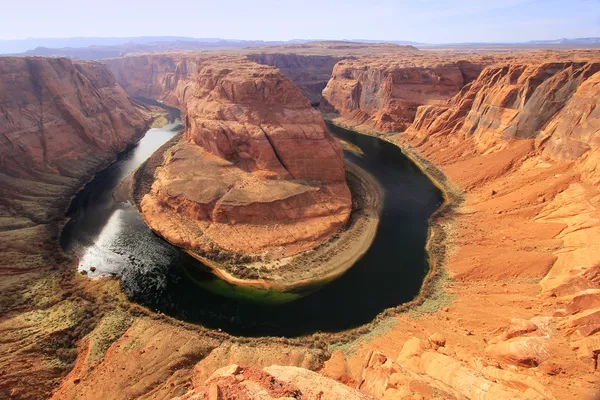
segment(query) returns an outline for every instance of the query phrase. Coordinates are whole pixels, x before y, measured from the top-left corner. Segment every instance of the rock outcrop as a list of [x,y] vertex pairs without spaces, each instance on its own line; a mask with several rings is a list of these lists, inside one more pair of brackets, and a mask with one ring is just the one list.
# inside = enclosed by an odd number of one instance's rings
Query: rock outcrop
[[211,399],[217,400],[234,399],[265,400],[287,398],[314,400],[337,400],[341,399],[354,400],[368,400],[374,398],[317,373],[306,369],[296,367],[275,365],[259,369],[244,367],[234,364],[217,370],[207,379],[201,387],[195,388],[178,399],[182,400]]
[[[598,76],[595,53],[575,57],[572,52],[511,55],[511,62],[489,68],[447,103],[418,108],[415,123],[403,134],[390,137],[446,187],[451,200],[464,198],[437,223],[450,250],[439,260],[448,276],[413,311],[383,319],[356,340],[346,343],[347,336],[335,337],[339,349],[319,372],[371,397],[394,398],[599,398],[600,316],[600,191],[598,187]],[[273,397],[281,395],[272,387],[299,390],[303,395],[311,390],[341,390],[345,398],[356,394],[304,370],[262,369],[271,364],[292,365],[317,370],[326,356],[319,345],[330,337],[322,334],[296,340],[245,338],[233,346],[230,337],[175,323],[160,316],[139,317],[146,312],[124,301],[113,280],[58,279],[50,275],[37,279],[4,275],[0,283],[0,305],[7,310],[0,319],[0,395],[9,398],[46,398],[57,383],[57,367],[72,362],[76,355],[66,342],[92,331],[79,342],[75,367],[55,392],[55,399],[104,397],[123,398],[219,397],[219,393],[259,393]],[[39,149],[32,158],[45,172],[24,171],[24,177],[1,175],[6,182],[19,182],[4,188],[2,199],[11,208],[2,208],[4,226],[22,226],[17,237],[2,232],[2,245],[12,247],[1,256],[12,267],[49,265],[32,243],[53,243],[44,233],[48,225],[35,225],[52,213],[21,210],[46,210],[53,198],[64,195],[62,187],[75,187],[64,177],[60,151],[49,158]],[[235,170],[234,176],[270,183],[296,183],[287,169],[271,160],[262,171],[248,147],[234,147],[227,134],[238,121],[227,121],[218,135],[207,141],[190,133],[169,155],[159,175],[178,162]],[[226,106],[248,90],[198,91],[218,101],[196,98],[195,79],[173,69],[155,75],[150,67],[129,90],[139,90],[138,95],[157,96],[175,106],[194,101],[200,108],[190,112],[199,131],[217,123],[210,115],[254,115],[240,106]],[[252,377],[235,372],[215,380],[217,391],[203,385],[214,370],[233,363],[251,366]],[[93,81],[74,66],[71,73],[82,83],[73,90],[84,98]],[[237,215],[243,208],[235,201],[219,215]],[[219,385],[228,382],[246,391],[220,392]],[[489,59],[482,64],[496,64],[500,57],[496,54],[475,59]],[[231,71],[211,66],[225,81]],[[106,314],[93,330],[90,326],[102,309]],[[45,181],[28,187],[19,184],[34,178]],[[29,112],[38,99],[33,95],[28,105],[19,107]],[[11,166],[16,162],[10,151],[4,153]],[[101,116],[110,101],[94,110]],[[312,384],[305,387],[298,383],[307,378]],[[158,86],[148,85],[148,77],[156,80]],[[47,123],[43,132],[51,132],[52,124]],[[239,218],[251,219],[244,209]],[[59,94],[45,103],[64,98]],[[71,82],[63,77],[52,82]],[[56,71],[61,60],[48,71]],[[11,104],[9,96],[1,104]],[[319,180],[319,188],[329,185]]]
[[131,100],[103,65],[95,62],[73,62],[67,59],[1,57],[0,62],[0,180],[1,199],[0,214],[1,269],[16,270],[46,265],[49,261],[42,256],[42,249],[32,243],[43,242],[56,233],[55,223],[60,219],[72,195],[99,168],[114,160],[117,154],[143,132],[148,116],[141,106]]
[[[598,372],[598,307],[593,293],[599,289],[598,256],[600,198],[597,162],[600,133],[598,115],[600,65],[593,56],[586,62],[573,61],[539,62],[524,58],[520,63],[489,67],[445,105],[427,105],[420,107],[413,125],[392,139],[409,151],[436,163],[458,188],[448,185],[449,190],[465,190],[465,204],[458,208],[453,229],[455,252],[448,260],[447,270],[458,281],[457,299],[450,308],[452,314],[462,314],[460,325],[469,335],[482,336],[486,344],[485,355],[471,348],[467,357],[490,357],[496,363],[513,367],[522,379],[535,375],[534,370],[553,377],[549,387],[555,397],[597,397],[597,382],[590,375]],[[473,296],[491,300],[484,313],[505,316],[505,322],[482,324],[479,320],[464,317],[482,312],[477,305],[465,306],[460,303]],[[518,307],[496,298],[494,293],[500,293]],[[576,396],[568,382],[579,381]],[[522,279],[534,279],[530,284],[516,283]],[[440,315],[434,319],[443,321],[450,318]],[[439,170],[431,169],[431,173],[439,175]]]
[[314,247],[326,240],[347,223],[351,207],[350,193],[345,180],[344,161],[340,145],[327,133],[320,113],[314,110],[296,86],[275,69],[235,58],[216,58],[201,64],[191,89],[192,94],[185,101],[185,133],[182,141],[167,152],[163,166],[158,169],[152,190],[141,202],[142,213],[150,227],[172,243],[200,254],[217,251],[250,256],[266,255],[277,258],[296,254]]
[[418,106],[443,103],[460,91],[466,84],[474,80],[482,70],[482,65],[468,61],[441,62],[437,60],[424,61],[418,56],[413,59],[398,57],[384,58],[384,57],[343,60],[336,64],[332,77],[323,92],[322,108],[326,111],[338,113],[345,124],[361,130],[386,132],[403,131],[412,123]]

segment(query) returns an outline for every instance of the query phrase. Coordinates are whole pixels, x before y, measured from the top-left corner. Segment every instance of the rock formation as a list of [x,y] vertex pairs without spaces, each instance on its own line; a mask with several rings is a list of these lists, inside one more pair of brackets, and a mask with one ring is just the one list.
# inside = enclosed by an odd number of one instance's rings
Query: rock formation
[[150,227],[172,243],[199,253],[222,251],[243,255],[289,256],[309,249],[326,240],[348,222],[351,205],[350,193],[345,180],[344,163],[340,145],[327,133],[321,115],[313,109],[295,85],[275,69],[242,60],[224,58],[211,60],[201,64],[185,106],[185,133],[182,141],[168,151],[163,166],[158,169],[152,191],[141,201],[141,210]]
[[[482,55],[467,57],[473,64],[490,66],[446,104],[435,84],[430,99],[423,89],[423,102],[374,103],[368,117],[357,112],[359,124],[387,133],[411,122],[404,110],[414,106],[415,121],[404,133],[390,137],[444,186],[454,207],[433,222],[434,233],[443,233],[448,252],[432,253],[432,261],[446,273],[408,313],[388,315],[362,330],[332,336],[337,348],[326,346],[330,336],[322,334],[291,340],[279,338],[237,339],[173,321],[125,301],[114,281],[84,279],[69,273],[70,263],[49,263],[39,249],[56,249],[56,241],[46,232],[59,208],[54,199],[72,193],[88,172],[111,159],[119,142],[143,123],[141,113],[98,64],[39,59],[0,59],[3,92],[2,112],[11,117],[0,124],[2,146],[15,144],[10,151],[2,150],[2,247],[2,278],[0,282],[0,335],[0,398],[43,398],[53,391],[56,399],[107,397],[130,398],[216,397],[231,394],[280,396],[279,388],[312,397],[313,390],[340,390],[343,397],[372,396],[386,399],[405,398],[595,398],[599,397],[600,316],[600,199],[598,165],[598,65],[598,52],[546,52]],[[113,69],[123,84],[128,84],[128,93],[159,98],[173,105],[193,104],[187,125],[210,135],[197,136],[192,130],[167,156],[157,178],[157,194],[163,175],[179,162],[214,169],[235,184],[247,179],[264,184],[299,184],[285,164],[272,157],[279,145],[257,141],[245,147],[233,147],[230,132],[248,138],[257,126],[249,118],[262,112],[278,128],[283,120],[260,109],[243,108],[237,100],[258,88],[278,93],[270,84],[244,86],[244,90],[233,84],[238,73],[221,64],[204,64],[201,58],[160,62],[148,55],[121,59]],[[302,108],[294,97],[281,97],[281,113],[305,121],[292,126],[304,126],[309,115],[306,99]],[[218,213],[251,222],[252,212],[236,199]],[[254,66],[258,81],[290,83],[271,68]],[[250,377],[233,368],[226,376],[209,378],[214,371],[230,364],[247,365]],[[39,139],[40,133],[56,139],[74,158],[69,164],[64,152]],[[362,76],[376,78],[382,61],[364,64]],[[348,91],[331,83],[329,97],[349,99]],[[32,269],[56,264],[67,273],[32,273]],[[349,390],[304,369],[313,370],[353,388]],[[89,115],[102,120],[102,131],[89,126]],[[256,156],[252,149],[270,150],[270,159]],[[12,130],[17,116],[28,123]],[[120,119],[110,118],[128,107],[133,107]],[[317,192],[332,183],[318,179]],[[18,165],[32,165],[16,177]],[[40,87],[54,96],[37,97]],[[399,113],[386,122],[380,116]],[[305,368],[268,367],[274,364]],[[31,136],[14,135],[22,129]],[[183,201],[182,210],[191,210]]]
[[465,87],[448,105],[420,106],[416,120],[410,131],[423,131],[424,135],[437,134],[458,134],[474,138],[480,152],[506,147],[511,139],[535,139],[538,147],[543,147],[545,154],[556,160],[576,159],[592,149],[598,129],[598,118],[595,114],[595,87],[598,83],[599,63],[556,62],[540,64],[515,64],[486,68],[475,82]]
[[17,269],[44,265],[49,261],[40,255],[41,249],[31,244],[47,240],[47,235],[56,234],[56,227],[49,224],[61,218],[71,197],[86,179],[99,168],[114,160],[117,154],[142,133],[148,117],[140,105],[132,101],[102,64],[94,62],[73,62],[67,59],[1,57],[0,62],[0,181],[2,196],[0,232],[2,254],[0,268]]
[[182,108],[185,102],[188,88],[192,81],[193,77],[198,71],[198,65],[203,58],[199,55],[186,55],[174,53],[167,55],[163,54],[135,55],[119,58],[103,60],[103,62],[112,73],[117,81],[131,97],[142,97],[159,100],[171,106]]
[[463,86],[476,78],[482,69],[481,65],[467,61],[441,62],[434,60],[424,63],[421,59],[409,60],[405,59],[377,57],[340,61],[334,68],[332,77],[323,92],[322,109],[338,113],[343,117],[345,125],[351,125],[361,130],[388,131],[403,131],[412,123],[419,105],[443,103],[461,90]]
[[[481,336],[487,343],[483,357],[491,357],[495,364],[517,366],[519,379],[528,379],[535,374],[532,369],[553,377],[550,387],[553,395],[539,392],[544,397],[597,397],[597,381],[591,378],[598,368],[598,307],[594,295],[598,289],[598,231],[600,221],[597,160],[600,132],[597,114],[600,67],[596,57],[590,57],[592,62],[567,61],[543,62],[523,58],[522,62],[490,67],[446,104],[420,107],[413,125],[393,139],[409,152],[416,153],[436,163],[456,187],[448,185],[449,190],[465,190],[466,198],[453,220],[454,254],[448,259],[447,270],[458,282],[457,298],[450,307],[450,314],[474,315],[480,312],[477,305],[466,306],[461,299],[489,299],[484,314],[504,315],[495,323],[464,317],[455,322],[470,335]],[[573,379],[579,382],[577,389],[568,387]],[[441,313],[436,319],[454,321]],[[446,330],[456,335],[457,327]],[[502,293],[503,299],[493,297],[498,292]]]
[[234,399],[265,400],[287,398],[314,400],[336,400],[340,399],[355,400],[367,400],[373,398],[369,396],[333,380],[306,369],[296,367],[275,365],[266,367],[261,370],[244,367],[234,364],[217,370],[205,381],[202,387],[194,389],[179,398],[180,400],[213,399],[217,400]]

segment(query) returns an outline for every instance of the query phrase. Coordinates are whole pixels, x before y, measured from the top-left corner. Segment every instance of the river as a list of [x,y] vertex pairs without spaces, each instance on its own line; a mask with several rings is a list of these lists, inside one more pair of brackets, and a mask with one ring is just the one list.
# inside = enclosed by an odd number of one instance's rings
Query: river
[[177,121],[167,126],[149,130],[136,146],[123,153],[117,162],[100,172],[75,198],[69,211],[70,222],[66,225],[61,238],[63,249],[79,258],[78,269],[86,271],[91,278],[110,275],[119,277],[122,288],[130,299],[158,312],[211,328],[218,328],[235,335],[252,336],[297,336],[318,331],[335,332],[359,326],[368,322],[385,309],[411,300],[417,294],[428,269],[427,253],[425,249],[429,217],[443,202],[442,193],[396,146],[378,138],[364,135],[328,124],[331,133],[359,148],[360,152],[344,152],[346,158],[365,170],[378,180],[384,191],[380,222],[376,236],[368,252],[345,274],[314,292],[295,300],[280,304],[252,301],[243,296],[236,296],[237,288],[218,279],[191,257],[152,233],[131,204],[114,202],[112,195],[115,188],[159,147],[178,133],[180,126]]

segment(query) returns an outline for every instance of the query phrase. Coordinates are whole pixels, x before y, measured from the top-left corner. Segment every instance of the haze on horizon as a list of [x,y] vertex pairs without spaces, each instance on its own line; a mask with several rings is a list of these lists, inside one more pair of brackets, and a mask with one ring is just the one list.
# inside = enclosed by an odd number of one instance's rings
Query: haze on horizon
[[85,2],[81,0],[32,0],[28,2],[11,2],[3,5],[3,23],[0,27],[0,40],[35,38],[96,37],[176,36],[255,40],[328,39],[402,40],[429,43],[485,42],[518,42],[550,39],[600,36],[600,0],[499,0],[492,2],[477,0],[376,0],[372,1],[348,0],[287,2],[274,0],[246,1],[242,0],[208,1],[180,0],[174,3],[154,0],[105,0],[101,2]]

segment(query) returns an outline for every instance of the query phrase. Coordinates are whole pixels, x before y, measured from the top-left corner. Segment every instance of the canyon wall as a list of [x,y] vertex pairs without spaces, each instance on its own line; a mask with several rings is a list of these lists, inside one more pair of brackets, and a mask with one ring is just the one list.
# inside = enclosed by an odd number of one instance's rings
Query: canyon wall
[[464,85],[474,80],[483,68],[481,64],[468,61],[452,61],[428,60],[425,55],[408,55],[401,57],[367,57],[337,62],[331,78],[323,92],[322,110],[339,113],[344,125],[352,126],[360,130],[368,130],[384,132],[403,131],[413,122],[418,106],[443,103],[461,90]]
[[102,64],[94,62],[73,62],[67,59],[2,57],[0,61],[0,185],[1,194],[0,217],[1,268],[10,271],[42,266],[47,262],[38,243],[56,233],[56,226],[51,223],[61,219],[71,197],[97,169],[115,159],[117,153],[124,149],[146,126],[146,109],[132,101]]
[[269,65],[278,68],[285,76],[296,84],[312,104],[319,104],[321,100],[321,93],[326,86],[331,76],[334,67],[336,63],[346,57],[341,56],[318,55],[286,53],[261,53],[257,54],[250,54],[246,57],[251,60],[260,64]]
[[75,343],[93,327],[98,301],[88,302],[82,288],[74,290],[75,268],[59,248],[59,230],[70,200],[94,173],[115,160],[118,154],[144,132],[153,111],[131,100],[103,65],[95,62],[76,62],[60,58],[0,57],[0,336],[0,398],[46,398],[72,366]]
[[142,97],[156,99],[171,106],[181,108],[189,95],[188,88],[194,76],[198,71],[198,65],[203,58],[198,55],[185,55],[175,53],[169,54],[134,55],[125,57],[103,60],[103,62],[115,77],[120,86],[132,97]]
[[[175,54],[166,54],[134,55],[119,58],[103,60],[106,65],[129,95],[157,99],[173,106],[182,106],[182,100],[186,97],[186,88],[190,81],[198,71],[198,65],[202,60],[211,57],[207,54]],[[321,93],[329,80],[334,66],[343,56],[337,56],[305,54],[261,52],[263,53],[251,53],[246,56],[249,60],[261,64],[276,67],[289,79],[297,85],[312,104],[319,104],[321,97]]]
[[[144,114],[98,64],[60,60],[0,58],[3,90],[0,94],[1,124],[1,258],[0,305],[5,312],[0,320],[0,395],[9,398],[44,398],[55,389],[55,398],[91,397],[140,398],[200,397],[206,392],[239,394],[237,384],[253,389],[282,389],[270,397],[301,393],[310,399],[312,390],[335,391],[348,398],[359,394],[300,369],[263,368],[270,365],[296,365],[315,370],[327,359],[321,373],[376,398],[525,398],[529,399],[598,398],[600,342],[600,222],[598,93],[600,76],[597,62],[581,62],[566,54],[515,55],[516,61],[488,67],[446,104],[435,88],[433,105],[416,90],[415,122],[403,133],[389,137],[445,187],[454,207],[436,219],[433,242],[444,242],[447,252],[430,254],[442,276],[407,313],[394,314],[366,327],[356,340],[334,335],[337,346],[326,349],[329,335],[323,333],[293,341],[263,339],[232,344],[235,339],[167,319],[124,300],[115,280],[90,280],[77,276],[60,279],[49,273],[38,279],[7,274],[50,265],[48,251],[58,253],[51,227],[56,215],[63,215],[64,201],[81,183],[80,174],[111,160],[122,139],[135,136],[136,127],[143,125]],[[225,216],[242,230],[255,223],[253,207],[273,200],[289,219],[305,204],[281,200],[319,192],[334,202],[344,198],[327,189],[337,180],[334,167],[329,180],[313,182],[310,168],[302,168],[302,154],[287,154],[286,140],[320,138],[321,122],[289,82],[272,68],[247,65],[180,60],[159,71],[154,63],[138,71],[126,58],[119,62],[132,68],[118,78],[136,95],[160,98],[171,105],[189,104],[186,137],[162,159],[154,194],[163,201],[155,209],[163,213],[175,207],[207,221]],[[229,375],[206,381],[214,370],[233,363],[251,366],[250,377],[229,368]],[[256,97],[272,105],[273,113],[247,100]],[[59,379],[77,356],[75,366],[56,391]],[[190,190],[190,181],[202,182],[207,191]],[[396,129],[394,123],[379,125],[383,133]],[[365,125],[374,131],[377,124],[369,116]],[[250,192],[248,182],[267,190]],[[255,122],[257,117],[269,122],[265,128]],[[497,54],[484,63],[498,64]],[[217,208],[205,199],[220,199]],[[290,93],[289,97],[278,91],[280,86]]]
[[421,133],[423,137],[433,134],[455,134],[473,138],[480,152],[500,149],[507,146],[511,139],[535,139],[536,147],[544,149],[544,154],[555,160],[577,159],[595,149],[599,124],[595,98],[599,78],[600,64],[580,62],[557,62],[538,64],[516,64],[486,68],[478,79],[466,87],[446,105],[420,107],[416,119],[406,134]]
[[[310,248],[328,238],[349,220],[350,196],[345,180],[343,159],[340,145],[327,133],[320,113],[312,109],[305,96],[291,80],[292,75],[310,92],[315,79],[322,84],[337,58],[332,57],[277,54],[231,55],[182,54],[158,55],[135,56],[106,60],[107,66],[130,95],[154,98],[182,109],[186,127],[184,141],[171,153],[165,167],[158,172],[157,185],[142,207],[147,221],[153,229],[173,243],[183,248],[194,248],[200,253],[218,249],[238,253],[259,253],[276,249],[277,254],[291,255]],[[170,213],[183,212],[193,223],[178,226]],[[267,64],[275,64],[288,71],[289,76],[270,66],[252,62],[248,58]],[[204,187],[204,194],[197,193],[197,185]],[[272,228],[279,223],[286,233]],[[206,178],[199,177],[199,171],[204,171]],[[209,157],[216,157],[210,164]]]
[[[185,133],[182,141],[167,152],[163,166],[158,169],[152,191],[144,197],[141,207],[145,219],[153,229],[172,243],[199,253],[221,250],[234,253],[255,255],[267,252],[281,256],[288,256],[311,248],[328,238],[345,225],[349,218],[351,205],[350,193],[345,181],[344,162],[340,145],[327,133],[323,119],[294,84],[274,68],[257,64],[238,57],[218,57],[202,62],[191,87],[194,94],[185,103]],[[175,214],[188,222],[178,223]]]

